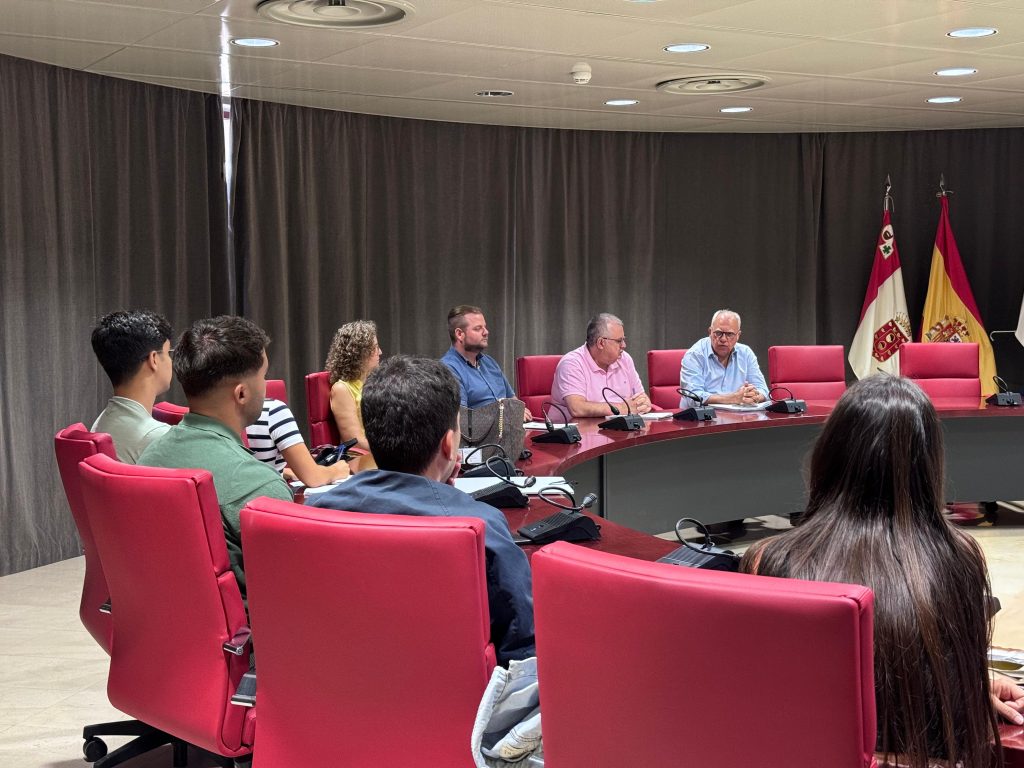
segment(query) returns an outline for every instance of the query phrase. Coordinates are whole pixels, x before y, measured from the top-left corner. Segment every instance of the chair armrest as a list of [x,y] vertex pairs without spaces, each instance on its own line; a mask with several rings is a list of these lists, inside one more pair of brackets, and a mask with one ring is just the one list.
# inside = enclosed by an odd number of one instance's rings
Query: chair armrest
[[251,640],[251,631],[249,627],[243,626],[236,631],[234,636],[222,646],[223,650],[238,656],[243,655]]
[[231,703],[235,705],[246,707],[251,707],[255,706],[257,685],[255,672],[247,672],[241,678],[235,692],[231,698]]

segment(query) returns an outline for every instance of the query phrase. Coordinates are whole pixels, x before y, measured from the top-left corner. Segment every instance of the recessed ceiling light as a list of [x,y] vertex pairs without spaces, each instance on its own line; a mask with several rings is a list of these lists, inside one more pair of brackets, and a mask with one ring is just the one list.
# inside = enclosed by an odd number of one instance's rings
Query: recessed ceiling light
[[954,96],[941,96],[937,97],[933,97],[926,100],[930,103],[937,104],[942,104],[957,103],[962,101],[962,97]]
[[976,73],[978,71],[974,68],[962,67],[958,67],[956,68],[948,68],[935,71],[934,74],[941,77],[958,77],[971,75]]
[[279,41],[274,39],[266,38],[232,38],[230,41],[231,44],[242,47],[271,47],[279,45]]
[[993,28],[978,27],[976,28],[963,28],[950,31],[947,36],[955,38],[973,38],[989,36],[996,34],[997,30]]
[[699,52],[707,50],[711,47],[707,44],[699,43],[681,43],[668,45],[663,48],[664,51],[674,53],[688,53]]
[[752,111],[752,107],[742,106],[736,106],[734,107],[729,107],[721,108],[719,112],[726,113],[743,113]]
[[476,92],[476,96],[487,98],[501,98],[513,96],[515,92],[508,90],[484,90]]
[[611,106],[630,106],[638,104],[638,100],[632,99],[613,99],[605,101],[605,104]]

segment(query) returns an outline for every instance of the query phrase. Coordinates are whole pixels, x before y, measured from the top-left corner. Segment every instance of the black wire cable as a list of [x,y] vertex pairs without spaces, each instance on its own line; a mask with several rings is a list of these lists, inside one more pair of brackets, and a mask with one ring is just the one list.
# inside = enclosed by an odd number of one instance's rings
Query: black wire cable
[[[706,526],[701,522],[693,518],[683,517],[678,520],[675,525],[675,533],[680,543],[687,548],[703,555],[707,555],[714,545],[711,535]],[[685,540],[680,532],[683,527],[683,523],[691,523],[706,537],[702,547],[696,547],[691,543]]]

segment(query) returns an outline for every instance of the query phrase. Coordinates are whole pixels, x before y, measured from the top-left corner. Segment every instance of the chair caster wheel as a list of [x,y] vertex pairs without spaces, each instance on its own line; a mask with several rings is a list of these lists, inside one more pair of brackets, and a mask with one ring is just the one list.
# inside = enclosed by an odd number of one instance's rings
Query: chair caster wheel
[[92,763],[97,761],[107,755],[108,749],[106,744],[102,739],[94,737],[86,741],[83,746],[84,758],[86,762]]

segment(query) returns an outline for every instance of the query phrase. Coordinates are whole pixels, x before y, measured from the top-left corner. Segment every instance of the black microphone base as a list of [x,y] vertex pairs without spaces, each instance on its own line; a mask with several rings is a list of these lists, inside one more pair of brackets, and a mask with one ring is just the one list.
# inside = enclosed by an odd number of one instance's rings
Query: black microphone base
[[498,457],[490,459],[487,463],[476,465],[471,465],[465,466],[461,476],[466,478],[485,477],[493,477],[496,475],[504,475],[511,478],[515,473],[515,466],[506,459]]
[[536,443],[552,443],[569,444],[576,443],[581,441],[581,436],[576,425],[567,425],[567,426],[536,435],[531,440]]
[[802,400],[791,399],[776,401],[769,405],[765,410],[769,412],[778,413],[784,413],[793,414],[806,412],[807,408],[806,402]]
[[709,421],[717,418],[717,414],[714,408],[709,406],[698,406],[685,409],[673,414],[673,419],[678,420],[699,421]]
[[1006,407],[1020,406],[1022,402],[1021,394],[1016,392],[1001,392],[989,396],[986,400],[987,403],[999,406]]
[[637,431],[642,429],[644,425],[644,421],[640,415],[633,414],[623,415],[615,416],[599,424],[598,427],[601,429],[624,431]]
[[486,487],[471,494],[473,499],[497,508],[524,508],[529,506],[529,500],[518,487],[499,481],[495,485]]

